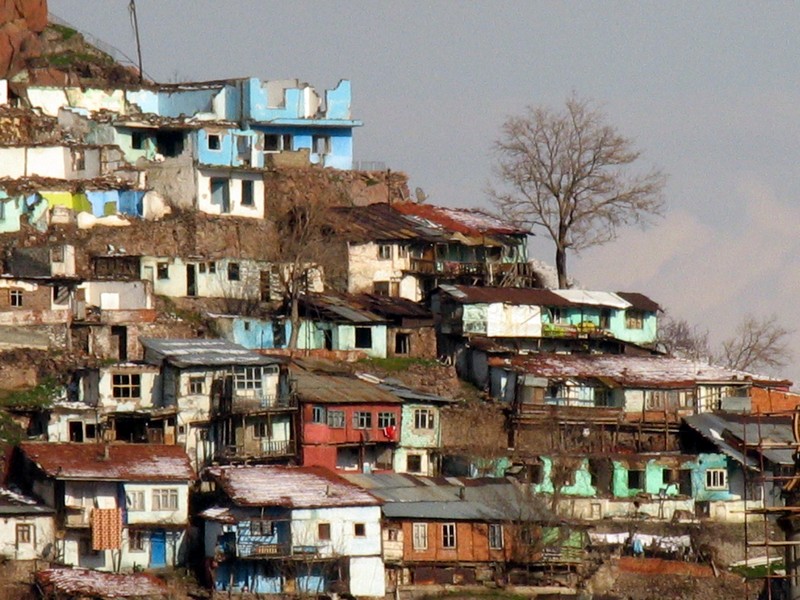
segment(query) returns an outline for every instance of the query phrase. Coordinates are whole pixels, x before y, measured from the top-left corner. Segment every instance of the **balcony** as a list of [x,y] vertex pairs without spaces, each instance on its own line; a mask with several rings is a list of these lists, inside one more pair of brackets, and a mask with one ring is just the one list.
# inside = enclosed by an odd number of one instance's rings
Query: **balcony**
[[217,457],[221,459],[254,458],[273,458],[290,457],[296,455],[296,446],[294,440],[270,440],[262,439],[262,440],[250,443],[246,447],[242,444],[222,446],[217,453]]
[[433,260],[417,258],[410,258],[410,266],[409,271],[422,274],[436,274],[456,277],[465,275],[482,276],[486,270],[486,264],[481,262],[465,262],[438,260]]
[[606,337],[610,335],[607,330],[588,320],[578,324],[560,323],[542,323],[542,336],[554,338],[578,338],[601,337]]
[[248,545],[239,545],[237,549],[238,558],[281,558],[291,556],[292,552],[291,544],[285,543],[257,543]]
[[246,394],[234,391],[231,396],[212,398],[212,412],[218,414],[244,414],[271,411],[289,410],[297,408],[297,399],[294,393],[281,396],[274,394],[268,394],[250,390]]

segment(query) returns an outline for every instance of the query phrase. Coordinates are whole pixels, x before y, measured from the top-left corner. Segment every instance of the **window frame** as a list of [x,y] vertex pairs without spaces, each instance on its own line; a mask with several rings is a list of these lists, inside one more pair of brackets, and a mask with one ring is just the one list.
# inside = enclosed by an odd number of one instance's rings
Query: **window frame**
[[156,262],[156,276],[158,280],[170,280],[169,271],[169,262]]
[[189,394],[194,395],[201,395],[205,393],[205,377],[201,376],[189,376]]
[[380,430],[386,427],[396,427],[397,416],[394,412],[384,411],[379,411],[377,418],[377,425]]
[[23,544],[29,544],[33,545],[35,542],[35,529],[32,523],[16,523],[15,534],[16,546],[19,546]]
[[9,305],[12,307],[19,308],[23,307],[24,297],[24,291],[20,289],[9,289]]
[[[241,179],[241,198],[240,205],[248,207],[255,207],[255,181],[251,179]],[[246,194],[246,190],[250,190]]]
[[373,334],[372,327],[368,326],[354,326],[354,347],[357,349],[371,349],[373,346]]
[[241,281],[241,270],[240,263],[236,262],[229,262],[227,266],[227,277],[228,281]]
[[[222,150],[222,138],[221,134],[217,133],[207,133],[207,150],[212,151],[218,152]],[[214,143],[211,142],[215,139]]]
[[392,260],[392,244],[378,244],[378,260]]
[[428,523],[414,522],[412,525],[412,546],[413,550],[428,550]]
[[354,411],[352,417],[352,425],[353,429],[363,430],[372,428],[372,411]]
[[441,545],[442,549],[453,550],[457,548],[457,540],[456,523],[451,522],[449,523],[442,523],[441,528]]
[[131,490],[126,492],[126,510],[129,512],[142,512],[146,511],[145,496],[145,490]]
[[178,488],[154,488],[151,495],[152,501],[152,511],[177,511],[179,506]]
[[112,397],[116,400],[121,400],[142,399],[141,388],[142,390],[141,373],[112,373],[112,379],[111,383]]
[[250,391],[252,390],[259,391],[263,389],[263,371],[261,367],[240,366],[234,369],[234,388],[238,391]]
[[138,529],[128,529],[128,541],[129,551],[134,553],[145,552],[147,551],[146,542],[148,538],[146,531]]
[[327,424],[327,412],[325,407],[320,405],[312,405],[312,413],[311,422],[315,424]]
[[331,541],[331,524],[327,522],[318,523],[317,530],[317,537],[318,541],[324,541],[328,542]]
[[642,309],[628,308],[625,312],[625,329],[640,330],[644,329],[645,313]]
[[328,409],[326,412],[326,422],[329,428],[344,429],[346,424],[346,414],[344,410],[332,410]]
[[435,429],[435,416],[433,410],[429,408],[415,408],[413,416],[414,420],[414,429],[418,429],[431,430]]
[[490,523],[488,529],[488,544],[490,550],[502,550],[504,546],[504,533],[502,524],[498,523]]
[[724,491],[728,491],[728,474],[726,469],[722,468],[714,468],[705,470],[705,486],[707,490]]

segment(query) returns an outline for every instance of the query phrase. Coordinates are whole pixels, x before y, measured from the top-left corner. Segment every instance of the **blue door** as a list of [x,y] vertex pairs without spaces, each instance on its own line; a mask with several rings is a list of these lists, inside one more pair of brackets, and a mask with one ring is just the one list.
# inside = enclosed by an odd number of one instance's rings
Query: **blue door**
[[152,532],[150,540],[150,568],[166,567],[166,534],[165,530],[157,530]]

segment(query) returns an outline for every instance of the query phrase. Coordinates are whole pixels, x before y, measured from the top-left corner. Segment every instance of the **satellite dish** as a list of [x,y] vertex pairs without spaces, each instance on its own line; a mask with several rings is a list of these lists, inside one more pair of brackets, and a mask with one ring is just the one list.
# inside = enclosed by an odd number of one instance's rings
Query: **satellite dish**
[[415,192],[416,199],[418,203],[424,203],[428,198],[428,196],[421,187],[416,187]]

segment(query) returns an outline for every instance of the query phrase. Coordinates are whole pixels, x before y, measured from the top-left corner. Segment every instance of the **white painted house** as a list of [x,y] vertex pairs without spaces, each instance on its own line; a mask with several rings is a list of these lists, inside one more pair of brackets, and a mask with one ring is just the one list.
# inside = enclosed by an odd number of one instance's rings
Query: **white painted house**
[[158,568],[181,565],[185,559],[189,485],[196,479],[186,454],[181,447],[150,444],[94,444],[23,442],[19,448],[26,480],[17,482],[55,511],[57,536],[54,553],[59,562],[106,571],[129,571],[141,568]]
[[381,501],[322,467],[254,467],[217,467],[208,471],[220,490],[219,504],[201,513],[205,523],[205,557],[216,559],[218,565],[214,574],[214,589],[233,593],[250,592],[280,594],[292,590],[302,594],[346,593],[358,597],[382,597],[386,594],[381,538]]

